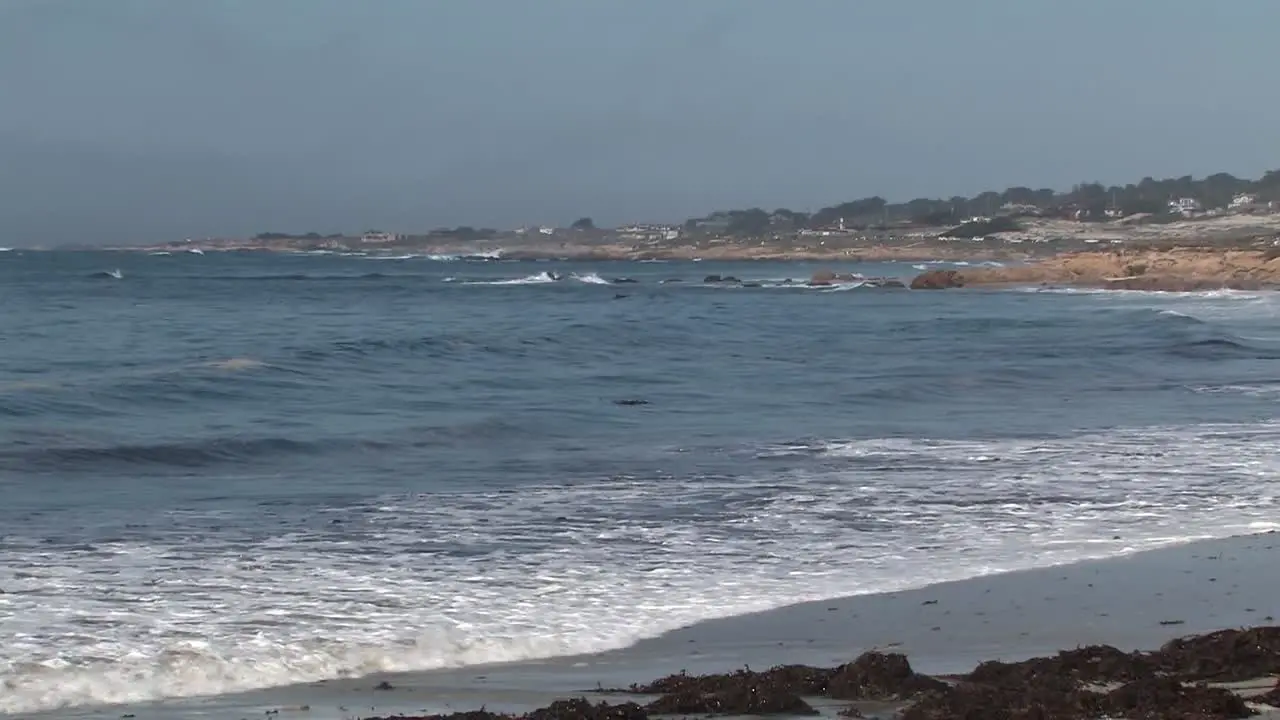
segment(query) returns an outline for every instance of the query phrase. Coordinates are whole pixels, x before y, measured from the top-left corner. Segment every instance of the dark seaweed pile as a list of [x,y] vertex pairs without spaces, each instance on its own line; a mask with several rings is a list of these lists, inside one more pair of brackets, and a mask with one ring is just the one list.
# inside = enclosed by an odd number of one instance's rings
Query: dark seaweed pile
[[[1122,717],[1132,720],[1210,720],[1247,717],[1255,714],[1237,694],[1207,683],[1240,681],[1280,674],[1280,627],[1257,627],[1175,639],[1154,652],[1126,652],[1104,645],[1080,648],[1016,663],[984,662],[971,672],[947,682],[914,672],[904,655],[869,652],[839,667],[780,666],[764,671],[741,670],[732,673],[695,676],[682,673],[610,693],[659,696],[647,704],[592,704],[584,699],[560,701],[522,716],[518,720],[643,720],[653,715],[720,715],[817,714],[803,697],[910,702],[898,717],[903,720],[1077,720]],[[404,718],[398,720],[514,720],[518,717],[480,711]],[[1252,701],[1280,706],[1279,685]],[[845,715],[860,717],[852,707]]]

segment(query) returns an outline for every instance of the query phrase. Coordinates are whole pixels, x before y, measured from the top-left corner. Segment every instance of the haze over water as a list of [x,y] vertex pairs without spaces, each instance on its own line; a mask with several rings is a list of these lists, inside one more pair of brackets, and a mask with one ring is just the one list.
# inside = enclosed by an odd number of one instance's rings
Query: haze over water
[[[8,252],[0,255],[0,497],[0,712],[22,713],[52,707],[220,692],[363,673],[562,655],[623,646],[697,620],[845,594],[874,592],[997,571],[1118,554],[1195,537],[1226,535],[1274,524],[1280,300],[1267,293],[1172,294],[996,291],[945,293],[785,286],[816,268],[797,264],[450,262],[372,257]],[[708,287],[701,279],[712,272],[760,282],[760,287]],[[911,275],[909,264],[847,267],[871,275]]]

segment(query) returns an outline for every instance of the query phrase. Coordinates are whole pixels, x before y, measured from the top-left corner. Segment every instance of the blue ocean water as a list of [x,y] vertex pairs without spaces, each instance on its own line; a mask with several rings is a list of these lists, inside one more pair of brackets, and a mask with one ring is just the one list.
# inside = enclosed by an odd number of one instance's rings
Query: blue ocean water
[[[932,292],[788,284],[830,264],[504,262],[327,255],[52,253],[0,252],[0,713],[222,692],[342,676],[550,656],[616,648],[691,622],[796,602],[1110,555],[1186,540],[1275,526],[1280,377],[1280,297],[1266,293],[1165,294],[1036,290]],[[911,276],[917,267],[893,264],[836,267],[875,276]],[[703,283],[709,274],[732,275],[755,287]]]

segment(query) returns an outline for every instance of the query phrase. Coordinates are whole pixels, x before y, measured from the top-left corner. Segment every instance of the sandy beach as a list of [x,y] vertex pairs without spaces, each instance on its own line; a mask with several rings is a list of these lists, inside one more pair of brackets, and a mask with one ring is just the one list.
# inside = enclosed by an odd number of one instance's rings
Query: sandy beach
[[[1196,542],[1105,560],[983,577],[894,593],[847,597],[697,624],[619,651],[542,661],[334,681],[233,695],[104,708],[81,708],[30,716],[45,718],[131,717],[141,720],[188,718],[302,717],[323,720],[445,713],[483,708],[499,712],[524,712],[560,699],[589,695],[591,701],[621,702],[640,698],[590,692],[597,688],[624,687],[683,671],[693,674],[731,671],[746,666],[759,670],[780,664],[839,665],[871,649],[905,654],[916,671],[931,674],[965,673],[984,660],[1017,661],[1093,644],[1108,644],[1125,651],[1154,649],[1174,638],[1225,629],[1280,624],[1280,582],[1273,570],[1280,555],[1280,535],[1271,533]],[[1275,677],[1232,685],[1248,695],[1275,686]],[[866,717],[881,717],[902,703],[860,703]],[[811,704],[825,715],[833,715],[850,703],[817,698]]]

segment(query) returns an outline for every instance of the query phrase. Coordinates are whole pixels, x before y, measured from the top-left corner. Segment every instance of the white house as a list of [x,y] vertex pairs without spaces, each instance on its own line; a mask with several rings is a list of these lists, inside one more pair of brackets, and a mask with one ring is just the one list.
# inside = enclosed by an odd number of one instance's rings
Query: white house
[[1248,192],[1235,195],[1229,205],[1229,209],[1238,209],[1251,206],[1257,203],[1257,196]]
[[1202,209],[1201,203],[1196,198],[1180,198],[1169,202],[1169,207],[1172,212],[1189,215]]

